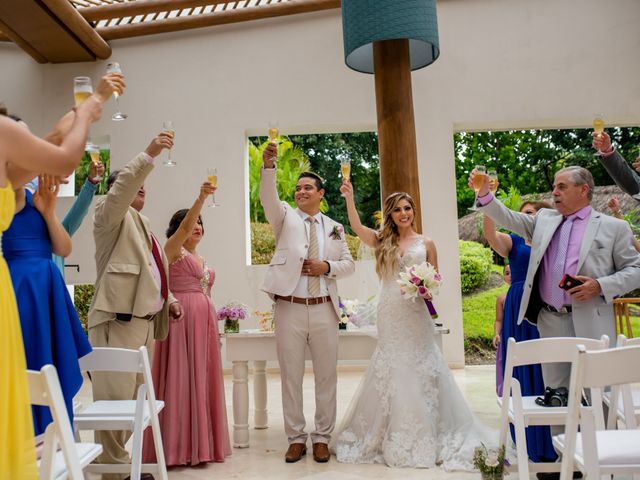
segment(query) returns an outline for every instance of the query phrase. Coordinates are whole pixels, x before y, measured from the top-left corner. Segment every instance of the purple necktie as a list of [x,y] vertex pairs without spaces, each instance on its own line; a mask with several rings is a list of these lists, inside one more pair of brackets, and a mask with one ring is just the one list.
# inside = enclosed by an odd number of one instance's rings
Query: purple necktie
[[565,291],[558,286],[564,273],[565,266],[569,242],[571,231],[576,215],[572,215],[565,218],[561,226],[557,254],[553,265],[552,274],[552,283],[551,287],[552,305],[558,310],[564,305]]

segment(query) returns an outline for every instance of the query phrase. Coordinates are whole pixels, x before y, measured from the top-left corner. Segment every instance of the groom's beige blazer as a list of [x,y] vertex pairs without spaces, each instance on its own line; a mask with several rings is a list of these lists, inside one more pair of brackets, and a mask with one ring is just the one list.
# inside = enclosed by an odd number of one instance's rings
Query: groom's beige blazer
[[[285,202],[280,201],[276,187],[276,168],[262,170],[260,189],[260,197],[266,217],[273,229],[276,240],[276,250],[271,261],[262,289],[270,295],[289,296],[295,289],[300,279],[303,262],[307,257],[309,246],[309,223],[303,220],[298,211]],[[355,273],[355,265],[347,245],[343,226],[322,214],[325,239],[324,238],[325,251],[323,260],[330,264],[330,272],[324,276],[327,288],[338,320],[340,318],[338,293],[336,280]],[[331,232],[340,231],[338,235]]]

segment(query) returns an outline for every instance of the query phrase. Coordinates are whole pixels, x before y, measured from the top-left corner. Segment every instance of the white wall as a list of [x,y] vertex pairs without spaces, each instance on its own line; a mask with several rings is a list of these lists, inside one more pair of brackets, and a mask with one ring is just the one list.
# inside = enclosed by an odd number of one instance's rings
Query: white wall
[[[147,182],[148,197],[145,209],[158,236],[164,231],[171,213],[192,203],[207,166],[218,166],[221,187],[216,197],[223,207],[204,211],[206,234],[200,251],[218,271],[214,299],[218,305],[234,298],[264,309],[269,302],[258,290],[261,268],[246,266],[246,135],[265,133],[269,120],[277,120],[283,133],[374,130],[376,121],[373,77],[351,71],[344,65],[340,11],[325,12],[112,42],[113,59],[120,62],[127,77],[127,91],[120,105],[131,117],[121,124],[109,121],[114,105],[109,105],[102,120],[91,132],[111,135],[113,164],[119,167],[145,146],[165,118],[174,120],[177,134],[174,155],[179,165],[171,170],[159,165]],[[453,143],[453,130],[589,126],[594,113],[603,111],[609,124],[640,125],[640,28],[640,2],[633,0],[602,1],[596,0],[443,0],[438,1],[441,56],[432,66],[414,73],[413,81],[424,229],[436,242],[445,282],[437,303],[443,320],[453,333],[445,338],[445,354],[451,365],[463,364],[461,297],[459,283]],[[105,69],[105,63],[38,66],[26,55],[8,46],[0,48],[2,94],[12,109],[21,112],[33,126],[49,125],[70,106],[73,75],[90,74],[96,79]],[[81,275],[71,281],[90,282],[95,278],[90,222],[86,222],[75,238],[75,249],[68,263],[81,263]],[[343,283],[344,293],[375,290],[375,278],[370,271]],[[70,204],[67,198],[61,202],[61,211]]]

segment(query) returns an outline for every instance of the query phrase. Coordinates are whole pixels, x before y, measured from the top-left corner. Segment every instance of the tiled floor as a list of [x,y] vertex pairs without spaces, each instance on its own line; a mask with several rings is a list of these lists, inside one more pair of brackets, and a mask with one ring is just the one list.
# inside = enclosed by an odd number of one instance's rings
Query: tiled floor
[[[445,472],[441,468],[425,469],[395,469],[382,465],[353,465],[337,463],[334,456],[328,464],[315,463],[310,453],[302,460],[294,464],[286,464],[283,458],[287,445],[283,427],[279,375],[268,374],[268,396],[269,428],[264,430],[250,429],[250,447],[245,449],[233,449],[232,455],[225,463],[211,464],[193,468],[173,468],[168,471],[170,480],[231,479],[236,478],[246,480],[261,479],[348,480],[391,479],[452,480],[479,479],[479,473]],[[487,425],[498,428],[499,410],[495,400],[495,370],[493,366],[469,366],[461,370],[454,370],[454,375],[473,412]],[[338,371],[338,424],[359,384],[363,371],[350,369]],[[305,411],[308,426],[313,421],[314,405],[313,374],[306,373],[304,387]],[[229,374],[225,379],[227,407],[231,436],[233,423],[232,404],[232,382]],[[90,387],[86,381],[79,399],[87,402],[90,398]],[[505,478],[517,479],[518,474],[514,473]],[[250,413],[249,426],[253,425],[252,411]],[[250,405],[254,402],[251,396]]]
[[[251,447],[244,449],[233,449],[232,455],[225,463],[209,464],[194,468],[171,468],[168,475],[171,480],[222,479],[240,478],[244,480],[272,478],[283,479],[304,479],[361,480],[373,477],[384,479],[406,478],[427,479],[477,479],[479,474],[456,472],[447,474],[439,468],[426,470],[394,469],[381,465],[349,465],[336,462],[334,456],[328,464],[316,464],[310,454],[296,464],[286,464],[283,458],[287,445],[283,427],[279,374],[268,374],[268,394],[269,428],[264,430],[250,429]],[[455,378],[474,411],[482,421],[497,428],[499,411],[495,401],[495,371],[493,366],[471,366],[454,372]],[[359,383],[364,371],[351,369],[339,371],[338,386],[338,425]],[[306,373],[304,385],[305,413],[308,424],[313,421],[314,407],[314,389],[312,373]],[[232,383],[230,375],[225,377],[227,407],[231,436],[233,423],[232,404]],[[84,403],[90,400],[90,386],[86,381],[79,398]],[[254,423],[250,412],[250,426]]]

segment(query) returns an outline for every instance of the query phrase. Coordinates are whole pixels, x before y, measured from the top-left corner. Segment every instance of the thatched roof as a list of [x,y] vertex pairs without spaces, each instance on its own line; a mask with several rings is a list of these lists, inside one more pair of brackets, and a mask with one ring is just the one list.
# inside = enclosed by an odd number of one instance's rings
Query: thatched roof
[[[591,205],[596,210],[606,214],[611,214],[607,205],[612,195],[616,195],[620,203],[621,211],[626,214],[632,209],[636,209],[640,207],[638,202],[615,185],[601,186],[595,188],[593,199]],[[458,220],[459,234],[459,238],[463,240],[470,240],[482,243],[487,244],[481,233],[482,218],[482,214],[478,212],[473,212],[463,217]],[[552,198],[551,191],[538,196],[537,199],[544,200],[551,203]]]

